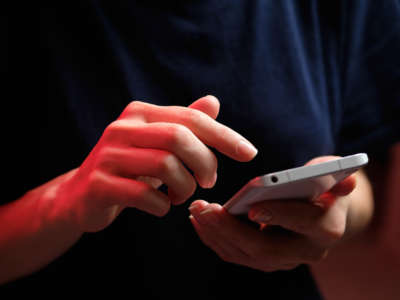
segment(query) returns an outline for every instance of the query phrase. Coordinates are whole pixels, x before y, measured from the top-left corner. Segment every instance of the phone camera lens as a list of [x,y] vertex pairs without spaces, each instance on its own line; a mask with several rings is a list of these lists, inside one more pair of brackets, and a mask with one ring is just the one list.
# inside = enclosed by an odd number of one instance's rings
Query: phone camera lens
[[278,177],[274,175],[272,177],[271,175],[271,180],[273,183],[277,183],[278,181]]

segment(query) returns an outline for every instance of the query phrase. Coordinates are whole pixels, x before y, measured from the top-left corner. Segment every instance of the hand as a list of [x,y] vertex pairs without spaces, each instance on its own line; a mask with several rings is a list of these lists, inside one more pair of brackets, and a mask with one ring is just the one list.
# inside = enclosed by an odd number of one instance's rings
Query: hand
[[[315,202],[307,201],[303,199],[283,200],[270,200],[254,205],[248,215],[249,219],[260,224],[259,230],[231,215],[219,204],[210,204],[202,200],[194,201],[189,209],[191,213],[190,219],[196,231],[203,242],[214,251],[225,261],[264,271],[272,271],[290,269],[304,263],[314,263],[324,258],[327,254],[328,250],[341,240],[346,230],[347,219],[350,199],[350,194],[356,186],[356,176],[352,175],[339,183],[328,192],[320,196]],[[321,157],[308,162],[311,164],[332,159],[334,157]],[[276,230],[279,226],[286,230]]]
[[[217,159],[207,145],[238,161],[249,161],[256,155],[256,149],[240,135],[231,129],[215,121],[219,110],[219,101],[214,97],[208,96],[198,100],[188,107],[171,106],[163,107],[136,101],[129,104],[118,119],[109,125],[96,145],[83,163],[58,190],[55,205],[55,214],[64,214],[68,222],[75,224],[84,232],[101,230],[110,224],[125,207],[133,207],[157,216],[165,215],[169,210],[171,204],[180,204],[187,200],[194,192],[198,183],[204,188],[211,188],[215,183],[217,176]],[[163,183],[168,186],[168,195],[156,189]],[[194,177],[188,170],[193,170]]]

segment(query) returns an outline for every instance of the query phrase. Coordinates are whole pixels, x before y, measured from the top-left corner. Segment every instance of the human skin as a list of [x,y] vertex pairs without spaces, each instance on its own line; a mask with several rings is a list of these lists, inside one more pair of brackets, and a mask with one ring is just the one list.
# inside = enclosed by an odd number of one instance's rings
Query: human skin
[[[219,113],[219,102],[214,96],[207,96],[194,102],[190,107],[168,106],[159,106],[137,101],[132,102],[127,106],[118,119],[109,125],[86,159],[78,168],[58,177],[27,193],[19,199],[0,207],[0,224],[8,224],[0,231],[0,284],[31,273],[41,268],[61,255],[75,243],[86,232],[95,232],[103,229],[110,225],[122,210],[129,207],[135,208],[157,216],[164,216],[170,209],[171,205],[181,204],[192,196],[198,183],[202,188],[210,188],[216,183],[217,160],[209,146],[235,160],[244,162],[251,160],[258,152],[242,135],[214,120]],[[168,187],[168,193],[164,194],[157,189],[164,182]],[[193,177],[187,169],[193,170]]]
[[324,299],[331,300],[337,299],[346,300],[400,300],[400,287],[399,283],[400,273],[400,178],[400,142],[390,149],[385,163],[370,165],[367,171],[373,184],[376,205],[373,220],[367,230],[345,243],[339,244],[326,259],[317,264],[313,264],[311,269]]
[[[235,160],[245,162],[255,157],[257,151],[246,139],[231,129],[215,121],[219,111],[219,101],[214,97],[208,96],[200,99],[187,108],[175,106],[163,107],[135,101],[128,106],[117,120],[109,125],[96,145],[81,166],[29,192],[19,199],[0,207],[0,223],[9,225],[0,234],[0,284],[37,271],[64,253],[86,232],[95,232],[103,229],[112,223],[124,208],[135,208],[157,216],[164,216],[173,205],[181,204],[191,197],[198,183],[202,188],[212,188],[217,178],[217,161],[209,146]],[[343,239],[344,232],[351,233],[360,230],[368,223],[372,209],[369,205],[369,181],[361,172],[337,186],[325,200],[329,199],[330,206],[324,207],[322,201],[316,205],[293,200],[292,206],[289,202],[270,201],[253,208],[249,215],[250,219],[262,223],[266,222],[255,217],[260,209],[269,209],[274,213],[271,222],[288,227],[292,234],[277,234],[267,229],[261,230],[252,228],[226,213],[221,206],[203,201],[195,201],[191,207],[192,215],[191,220],[202,240],[226,261],[241,264],[264,271],[292,268],[301,262],[311,262],[321,260],[335,243]],[[300,227],[307,232],[297,234],[288,224],[283,224],[286,215],[293,215],[294,210],[300,214],[298,220],[309,225]],[[156,189],[164,182],[168,187],[168,193],[164,194]],[[250,248],[252,256],[250,260],[244,255]],[[210,233],[210,228],[215,228],[215,224],[224,225]],[[214,241],[215,237],[224,243],[223,247]],[[217,223],[211,223],[206,220],[214,217]],[[311,225],[317,225],[314,232],[309,230]],[[193,171],[193,176],[187,171],[186,166]],[[293,247],[297,247],[298,253],[294,253]]]
[[[337,185],[314,201],[307,199],[298,199],[270,200],[262,202],[253,206],[248,214],[249,219],[260,224],[259,228],[242,222],[237,218],[229,214],[221,205],[200,200],[193,202],[189,209],[191,213],[189,217],[196,231],[203,242],[214,251],[224,261],[268,272],[272,271],[292,269],[301,264],[313,264],[322,261],[334,246],[349,239],[353,235],[362,231],[368,226],[373,214],[373,196],[369,179],[361,170],[337,184]],[[337,158],[332,156],[314,158],[307,164],[312,164]]]

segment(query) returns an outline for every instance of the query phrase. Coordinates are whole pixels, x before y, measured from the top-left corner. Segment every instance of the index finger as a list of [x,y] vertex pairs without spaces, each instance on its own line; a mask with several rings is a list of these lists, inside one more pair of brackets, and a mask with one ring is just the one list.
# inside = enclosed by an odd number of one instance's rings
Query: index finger
[[258,269],[264,265],[274,266],[283,265],[290,263],[298,263],[318,261],[323,257],[325,253],[322,248],[317,246],[310,240],[301,235],[293,234],[289,232],[286,234],[269,232],[268,234],[241,222],[235,217],[226,212],[224,208],[218,204],[213,203],[209,204],[204,201],[197,201],[192,204],[190,211],[192,215],[198,223],[198,227],[202,228],[207,233],[203,236],[203,240],[209,237],[221,245],[228,245],[221,248],[228,248],[232,245],[240,249],[242,253],[247,254],[249,262],[253,261]]
[[[330,189],[332,190],[328,191],[336,196],[345,196],[349,194],[355,189],[356,185],[356,174],[352,174],[338,183],[333,187]],[[363,171],[359,170],[358,173],[360,173]]]
[[246,139],[240,134],[228,127],[218,122],[206,114],[196,109],[179,106],[159,106],[142,102],[136,102],[136,113],[142,113],[145,122],[167,122],[180,124],[188,128],[205,144],[212,147],[233,159],[240,161],[248,161],[254,158],[257,153],[257,149]]

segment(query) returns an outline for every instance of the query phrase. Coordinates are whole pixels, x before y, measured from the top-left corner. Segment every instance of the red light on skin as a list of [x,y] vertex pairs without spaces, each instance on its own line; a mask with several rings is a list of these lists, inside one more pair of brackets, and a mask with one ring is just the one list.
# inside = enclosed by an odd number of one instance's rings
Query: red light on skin
[[329,209],[335,202],[338,196],[330,192],[326,192],[321,195],[314,201],[313,202],[314,204],[323,208],[324,209]]

